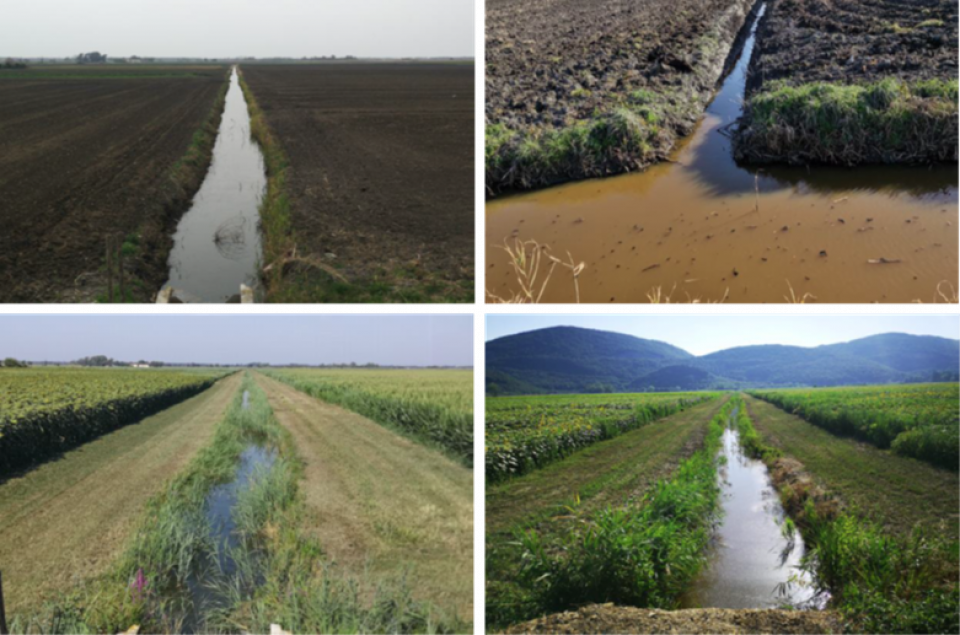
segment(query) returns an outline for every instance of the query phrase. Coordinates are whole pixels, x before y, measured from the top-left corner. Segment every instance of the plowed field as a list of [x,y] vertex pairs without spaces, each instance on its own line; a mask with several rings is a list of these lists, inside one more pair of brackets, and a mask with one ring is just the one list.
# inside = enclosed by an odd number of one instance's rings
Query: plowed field
[[405,300],[434,299],[448,294],[472,300],[474,245],[473,186],[474,148],[473,64],[342,64],[270,66],[245,65],[242,73],[289,162],[285,190],[290,202],[290,223],[298,255],[337,269],[349,285],[375,281],[380,297],[331,298],[315,291],[293,300],[374,299]]
[[8,74],[0,78],[0,257],[0,302],[91,301],[104,291],[101,269],[105,258],[105,235],[131,236],[128,265],[134,275],[146,284],[138,292],[148,300],[153,283],[158,287],[166,273],[166,256],[171,243],[168,234],[203,178],[204,166],[191,166],[196,182],[175,183],[170,174],[211,112],[225,77],[222,69],[216,68],[170,76],[99,77],[94,73],[76,71],[77,76],[30,74],[19,80]]

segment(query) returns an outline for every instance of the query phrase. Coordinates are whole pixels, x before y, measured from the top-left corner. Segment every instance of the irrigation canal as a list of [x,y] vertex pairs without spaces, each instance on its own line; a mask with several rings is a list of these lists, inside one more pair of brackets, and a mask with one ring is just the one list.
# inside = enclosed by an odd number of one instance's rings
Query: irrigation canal
[[160,302],[200,302],[215,303],[241,300],[241,285],[246,286],[248,297],[256,287],[261,256],[258,209],[266,188],[264,160],[258,144],[251,139],[250,116],[235,67],[232,73],[210,168],[190,208],[181,219],[174,236],[174,245],[168,260],[170,275],[160,294]]
[[799,531],[787,531],[786,516],[765,464],[744,454],[736,425],[738,410],[734,409],[729,417],[728,424],[723,434],[720,455],[723,459],[719,472],[722,514],[716,530],[707,566],[682,599],[682,608],[776,608],[787,605],[797,608],[809,608],[823,605],[813,590],[809,574],[799,568],[804,552],[804,543]]
[[[565,259],[567,252],[588,266],[579,278],[582,302],[647,302],[656,287],[676,301],[783,302],[786,296],[802,297],[809,292],[819,302],[932,302],[941,280],[956,281],[958,268],[958,193],[956,165],[931,168],[895,166],[828,167],[758,167],[738,165],[734,160],[728,130],[741,117],[745,83],[757,26],[766,8],[764,4],[745,27],[749,34],[695,133],[679,144],[671,162],[658,164],[641,173],[578,182],[531,193],[503,197],[487,203],[487,289],[498,295],[508,295],[516,281],[502,248],[505,239],[534,239]],[[557,272],[543,297],[546,302],[572,302],[574,297],[573,283]]]

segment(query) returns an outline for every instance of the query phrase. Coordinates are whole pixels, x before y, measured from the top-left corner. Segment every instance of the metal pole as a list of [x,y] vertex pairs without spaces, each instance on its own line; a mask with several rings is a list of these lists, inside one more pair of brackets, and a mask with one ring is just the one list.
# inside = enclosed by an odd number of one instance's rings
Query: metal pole
[[3,599],[2,576],[2,572],[0,572],[0,635],[8,635],[9,631],[7,625],[5,614],[4,603]]

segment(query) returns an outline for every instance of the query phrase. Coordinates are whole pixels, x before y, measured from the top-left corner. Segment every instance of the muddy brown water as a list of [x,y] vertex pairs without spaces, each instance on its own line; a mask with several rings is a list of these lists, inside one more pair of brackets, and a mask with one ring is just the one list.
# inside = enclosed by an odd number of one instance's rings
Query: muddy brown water
[[239,294],[241,283],[255,288],[261,256],[261,246],[258,209],[266,188],[266,178],[263,157],[259,147],[251,137],[249,113],[235,67],[231,76],[222,118],[209,171],[190,208],[179,222],[174,238],[174,245],[168,260],[171,276],[163,288],[172,287],[176,298],[182,302],[225,302]]
[[681,601],[681,608],[776,608],[788,605],[798,609],[823,607],[824,599],[814,593],[809,575],[798,568],[804,553],[804,542],[798,531],[784,532],[785,512],[773,487],[765,464],[744,454],[739,441],[739,433],[734,424],[737,414],[734,410],[722,438],[721,456],[726,459],[718,474],[721,485],[722,516],[716,530],[707,566]]
[[[519,289],[503,248],[504,240],[536,240],[557,255],[588,265],[580,277],[581,302],[648,302],[659,292],[675,301],[782,302],[809,294],[808,301],[845,303],[939,301],[938,286],[949,296],[958,275],[958,184],[956,164],[936,167],[864,166],[851,169],[825,166],[804,168],[740,166],[733,160],[728,129],[740,116],[746,73],[754,42],[755,21],[741,52],[695,133],[677,147],[672,162],[659,164],[641,173],[579,182],[487,202],[486,289],[502,298]],[[572,279],[558,268],[546,289],[543,302],[572,302],[576,298]],[[899,262],[871,264],[882,259]]]

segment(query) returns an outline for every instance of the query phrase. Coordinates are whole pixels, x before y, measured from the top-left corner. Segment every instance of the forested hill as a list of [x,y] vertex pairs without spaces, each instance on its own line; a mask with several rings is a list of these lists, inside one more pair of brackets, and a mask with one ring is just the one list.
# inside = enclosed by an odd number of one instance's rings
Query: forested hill
[[737,347],[697,357],[671,344],[617,333],[572,327],[554,327],[504,337],[486,342],[488,394],[566,393],[687,390],[719,388],[747,388],[797,386],[828,386],[918,381],[956,381],[960,375],[960,341],[945,338],[892,333],[872,336],[844,343],[808,348],[794,346],[768,345]]

